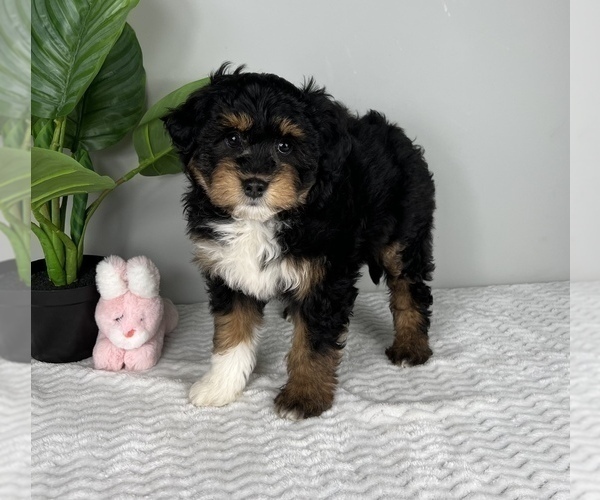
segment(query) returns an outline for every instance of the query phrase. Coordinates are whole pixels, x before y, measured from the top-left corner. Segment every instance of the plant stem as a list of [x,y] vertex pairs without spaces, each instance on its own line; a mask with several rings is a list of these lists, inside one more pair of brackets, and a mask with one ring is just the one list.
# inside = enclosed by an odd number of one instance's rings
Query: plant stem
[[33,215],[47,234],[48,230],[62,242],[65,253],[64,261],[60,263],[65,272],[66,284],[70,284],[76,280],[78,267],[77,248],[70,238],[48,219],[43,216],[41,212],[33,210]]
[[64,127],[66,121],[66,117],[59,117],[54,120],[56,127],[54,131],[52,142],[50,146],[51,150],[62,152],[65,134]]
[[50,238],[47,235],[39,226],[32,222],[31,225],[31,230],[38,238],[43,250],[47,269],[48,276],[56,286],[61,286],[66,285],[66,277],[64,269],[60,265]]
[[[61,218],[60,201],[59,197],[51,201],[51,220],[52,224],[58,228],[60,228]],[[57,256],[62,266],[65,264],[65,251],[64,246],[56,233],[53,232],[51,237],[53,246],[55,247]]]
[[62,152],[63,151],[65,135],[66,135],[67,123],[67,117],[65,116],[66,117],[61,117],[62,121],[61,122],[59,143],[60,147],[59,151]]
[[[42,205],[39,210],[47,219],[51,219],[51,212],[50,208],[51,206],[51,202],[49,201]],[[47,236],[51,238],[51,234],[47,232]]]
[[[55,123],[56,127],[54,131],[52,142],[49,149],[63,153],[63,147],[66,130],[66,116],[55,118]],[[66,257],[64,244],[55,232],[48,235],[50,236],[53,247],[54,246],[56,255],[61,265],[64,266]],[[61,225],[61,218],[60,199],[53,199],[50,204],[50,216],[49,218],[53,225],[60,229]],[[47,232],[47,225],[42,225],[42,228]]]

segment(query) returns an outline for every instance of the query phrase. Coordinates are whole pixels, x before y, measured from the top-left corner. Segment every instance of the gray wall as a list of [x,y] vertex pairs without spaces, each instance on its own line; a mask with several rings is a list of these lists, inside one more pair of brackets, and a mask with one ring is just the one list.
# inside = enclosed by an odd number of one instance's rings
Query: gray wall
[[591,280],[600,280],[600,226],[599,222],[600,210],[600,140],[600,75],[600,34],[597,23],[600,18],[600,3],[596,0],[578,0],[572,3],[571,12],[571,226],[571,277],[574,281]]
[[[202,77],[226,60],[247,64],[250,70],[276,73],[298,84],[309,74],[349,107],[362,113],[371,108],[382,110],[423,147],[437,183],[438,201],[435,240],[436,270],[434,287],[450,287],[569,279],[569,3],[564,0],[377,1],[309,0],[284,2],[275,0],[143,0],[129,18],[143,47],[150,103],[183,84]],[[204,298],[203,284],[190,262],[191,246],[185,237],[180,202],[184,177],[137,178],[111,195],[94,219],[88,240],[90,252],[120,254],[126,257],[144,253],[154,259],[163,273],[163,292],[178,302],[191,302]],[[99,170],[116,176],[135,166],[135,155],[123,145],[98,158]],[[366,278],[361,283],[362,289],[373,289]]]

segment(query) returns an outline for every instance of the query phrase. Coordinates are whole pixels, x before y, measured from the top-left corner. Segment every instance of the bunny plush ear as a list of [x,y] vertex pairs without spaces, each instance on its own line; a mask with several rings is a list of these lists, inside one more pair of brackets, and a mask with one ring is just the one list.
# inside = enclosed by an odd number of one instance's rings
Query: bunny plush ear
[[127,289],[126,277],[127,265],[123,259],[117,256],[109,256],[98,264],[96,270],[96,284],[101,297],[108,300],[116,298],[126,293]]
[[144,256],[138,256],[127,261],[127,277],[129,285],[129,289],[133,294],[143,298],[153,298],[159,296],[160,275],[158,269],[150,259]]

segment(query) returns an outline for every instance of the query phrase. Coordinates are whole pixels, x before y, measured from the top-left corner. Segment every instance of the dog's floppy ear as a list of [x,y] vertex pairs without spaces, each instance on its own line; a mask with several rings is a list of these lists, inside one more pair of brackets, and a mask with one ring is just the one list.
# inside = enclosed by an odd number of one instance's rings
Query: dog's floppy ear
[[209,120],[209,115],[212,106],[220,95],[219,85],[230,78],[238,77],[243,71],[245,66],[240,66],[231,72],[231,62],[225,62],[221,67],[210,75],[210,84],[192,93],[185,102],[178,107],[170,110],[162,119],[175,147],[179,153],[183,163],[187,165],[197,145],[196,142],[203,124]]
[[351,140],[348,130],[348,110],[329,96],[324,89],[317,86],[312,78],[302,89],[308,101],[315,126],[319,134],[319,147],[320,155],[316,181],[309,195],[309,203],[321,205],[329,198],[342,174],[342,168],[351,150]]
[[178,107],[170,110],[166,115],[161,118],[170,137],[184,164],[187,165],[196,147],[196,143],[201,125],[208,113],[209,101],[209,86],[201,89],[191,94],[185,102]]

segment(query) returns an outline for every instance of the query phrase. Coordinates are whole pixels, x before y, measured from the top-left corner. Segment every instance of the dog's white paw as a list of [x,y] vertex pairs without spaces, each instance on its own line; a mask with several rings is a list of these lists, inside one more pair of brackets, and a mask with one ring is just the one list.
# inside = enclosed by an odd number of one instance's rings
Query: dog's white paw
[[213,374],[209,373],[192,385],[189,392],[189,401],[196,406],[203,407],[211,406],[216,407],[224,406],[236,400],[242,392],[243,388],[235,388],[221,380]]
[[189,397],[191,403],[197,406],[223,406],[232,402],[240,396],[255,365],[255,346],[251,343],[241,343],[221,354],[213,354],[211,361],[211,367],[205,375],[190,388]]

